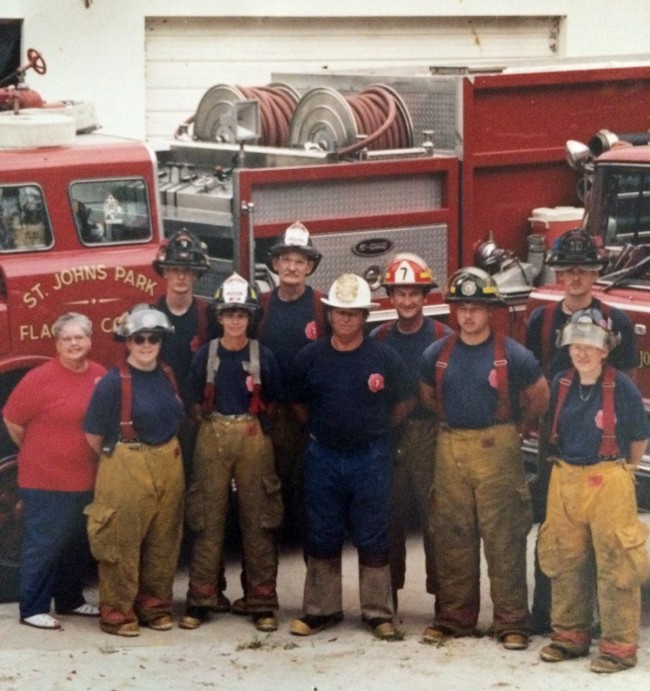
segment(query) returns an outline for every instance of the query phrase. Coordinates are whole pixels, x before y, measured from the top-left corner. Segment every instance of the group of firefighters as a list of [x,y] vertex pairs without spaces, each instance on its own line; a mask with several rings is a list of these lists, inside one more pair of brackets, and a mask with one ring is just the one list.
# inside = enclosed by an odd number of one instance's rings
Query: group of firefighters
[[[385,269],[382,283],[398,317],[367,332],[368,313],[376,307],[367,281],[351,272],[338,276],[325,296],[306,283],[322,259],[304,225],[294,222],[269,250],[268,266],[278,277],[277,287],[263,295],[236,273],[223,281],[207,311],[193,294],[193,285],[210,266],[201,243],[184,231],[162,246],[153,266],[166,280],[167,293],[155,306],[137,305],[117,324],[116,335],[127,342],[127,358],[97,383],[82,428],[100,458],[94,500],[86,509],[91,549],[99,565],[100,627],[109,634],[138,636],[140,624],[159,630],[171,629],[172,588],[184,521],[190,540],[188,594],[180,628],[196,629],[216,611],[251,616],[259,631],[276,631],[278,547],[279,534],[304,546],[306,569],[302,615],[290,623],[290,633],[307,637],[343,620],[341,553],[348,532],[358,552],[361,615],[375,636],[386,641],[402,637],[393,622],[406,571],[406,535],[412,506],[423,529],[427,592],[435,596],[434,620],[421,637],[431,643],[478,634],[480,549],[483,542],[494,611],[490,634],[508,650],[526,650],[531,633],[552,634],[540,654],[544,661],[557,662],[589,655],[596,599],[602,634],[590,669],[608,674],[635,666],[640,624],[640,586],[647,568],[646,528],[637,518],[633,475],[650,434],[639,390],[624,371],[635,368],[633,333],[626,315],[593,299],[590,289],[603,263],[592,238],[583,230],[570,231],[559,239],[547,258],[565,287],[563,301],[532,313],[525,346],[492,330],[491,312],[502,300],[492,275],[469,266],[450,277],[444,299],[454,307],[458,330],[423,315],[425,302],[437,283],[423,258],[410,253],[396,254]],[[539,530],[532,618],[528,610],[525,545],[535,516],[521,455],[521,433],[537,429],[543,461],[537,483]],[[242,539],[242,597],[231,604],[224,594],[223,558],[226,523],[234,500]]]

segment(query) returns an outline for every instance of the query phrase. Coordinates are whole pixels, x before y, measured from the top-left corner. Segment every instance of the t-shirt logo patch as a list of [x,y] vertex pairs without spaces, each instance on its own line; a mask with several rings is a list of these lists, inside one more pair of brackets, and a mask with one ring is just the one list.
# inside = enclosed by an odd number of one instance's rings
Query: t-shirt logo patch
[[384,377],[380,374],[374,373],[369,376],[368,382],[369,390],[374,393],[375,393],[384,389]]
[[[594,418],[595,424],[598,429],[603,430],[604,428],[604,414],[602,409],[599,409]],[[614,420],[616,424],[616,415],[614,419]]]
[[305,325],[305,336],[310,340],[316,340],[317,336],[317,329],[315,320],[310,322]]

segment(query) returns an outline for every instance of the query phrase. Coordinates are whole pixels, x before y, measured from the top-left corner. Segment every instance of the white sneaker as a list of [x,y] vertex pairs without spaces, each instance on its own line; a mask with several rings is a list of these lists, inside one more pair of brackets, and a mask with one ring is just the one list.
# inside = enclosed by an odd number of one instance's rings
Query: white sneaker
[[20,623],[37,628],[42,629],[57,630],[61,628],[60,622],[48,614],[47,613],[43,613],[20,619]]
[[93,605],[85,603],[65,614],[76,615],[90,617],[97,617],[101,614],[99,608]]

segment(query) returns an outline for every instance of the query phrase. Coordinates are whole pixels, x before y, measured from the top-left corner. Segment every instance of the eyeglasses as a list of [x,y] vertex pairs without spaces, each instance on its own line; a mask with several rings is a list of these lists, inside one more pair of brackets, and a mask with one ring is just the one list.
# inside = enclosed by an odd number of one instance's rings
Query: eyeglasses
[[160,343],[162,339],[161,335],[156,333],[148,334],[142,334],[138,333],[133,336],[132,339],[133,342],[138,345],[142,345],[147,342],[153,345],[156,345]]
[[75,343],[84,341],[89,337],[85,335],[76,335],[74,336],[68,336],[60,337],[59,340],[64,343],[67,344]]

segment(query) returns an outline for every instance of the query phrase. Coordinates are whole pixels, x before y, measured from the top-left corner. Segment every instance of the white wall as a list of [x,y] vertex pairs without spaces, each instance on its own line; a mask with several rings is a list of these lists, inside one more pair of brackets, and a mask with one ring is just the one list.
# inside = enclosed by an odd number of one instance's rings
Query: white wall
[[90,0],[90,8],[85,8],[86,0],[1,0],[0,17],[24,19],[23,44],[25,49],[33,47],[41,51],[48,65],[48,73],[40,78],[32,73],[28,77],[29,85],[40,92],[46,100],[71,99],[94,102],[105,132],[143,138],[145,130],[145,18],[171,16],[274,16],[278,17],[361,16],[503,16],[548,15],[565,17],[561,32],[560,56],[620,55],[647,52],[650,33],[650,2],[643,0],[541,0],[410,0],[406,9],[394,0],[348,0],[344,3],[318,0],[239,0],[235,2],[219,2],[208,0]]

